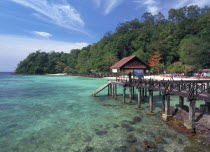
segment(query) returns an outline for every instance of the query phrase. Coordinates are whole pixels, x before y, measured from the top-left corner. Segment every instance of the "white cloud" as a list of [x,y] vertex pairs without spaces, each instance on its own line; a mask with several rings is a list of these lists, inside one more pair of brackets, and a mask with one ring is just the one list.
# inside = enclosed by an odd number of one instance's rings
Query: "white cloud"
[[156,1],[154,0],[145,0],[144,3],[144,4],[148,5],[152,5],[156,4]]
[[112,10],[124,2],[124,0],[93,0],[98,8],[101,8],[104,14],[104,15],[108,15]]
[[44,19],[44,20],[53,24],[73,30],[82,32],[81,27],[83,27],[85,24],[83,20],[82,20],[79,12],[65,0],[54,1],[44,0],[10,0],[12,1],[19,4],[32,9],[37,12],[34,14],[40,18]]
[[49,52],[53,50],[57,52],[61,52],[62,51],[68,53],[73,49],[80,49],[88,45],[88,43],[82,42],[66,42],[47,40],[43,40],[30,38],[26,37],[10,35],[0,35],[0,71],[14,71],[18,63],[22,60],[26,58],[28,54],[38,50],[43,50],[41,51]]
[[197,6],[202,7],[206,5],[210,5],[210,0],[169,0],[161,0],[163,1],[157,0],[133,0],[133,1],[137,6],[138,10],[139,9],[145,8],[146,10],[146,11],[150,12],[154,15],[158,13],[159,11],[164,12],[165,15],[167,15],[167,11],[172,8],[180,8],[186,6],[195,5],[199,5]]
[[186,6],[194,5],[198,5],[200,7],[204,7],[206,5],[210,5],[210,0],[177,0],[175,3],[175,7],[173,8],[178,8]]
[[36,35],[43,37],[48,38],[52,36],[50,33],[44,32],[34,31],[33,33]]
[[149,12],[153,14],[154,15],[158,13],[161,9],[159,6],[159,3],[155,0],[133,0],[134,3],[136,3],[138,8],[140,8],[145,7],[147,12]]

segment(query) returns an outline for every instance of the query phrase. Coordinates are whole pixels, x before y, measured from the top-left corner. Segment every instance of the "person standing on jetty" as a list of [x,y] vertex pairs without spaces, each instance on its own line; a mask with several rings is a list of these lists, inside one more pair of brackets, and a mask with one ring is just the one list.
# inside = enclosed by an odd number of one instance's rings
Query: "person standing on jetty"
[[201,76],[201,72],[200,74],[199,72],[196,78],[199,80]]

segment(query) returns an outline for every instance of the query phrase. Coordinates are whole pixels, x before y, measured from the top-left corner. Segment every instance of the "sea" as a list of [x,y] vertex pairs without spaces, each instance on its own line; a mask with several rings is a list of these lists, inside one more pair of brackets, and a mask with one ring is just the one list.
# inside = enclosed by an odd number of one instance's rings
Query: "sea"
[[[166,125],[167,124],[158,117],[161,110],[161,97],[158,92],[154,92],[154,109],[155,115],[147,115],[149,109],[148,98],[146,98],[141,110],[135,109],[137,107],[135,99],[134,104],[122,104],[122,88],[117,88],[118,95],[116,100],[109,96],[108,97],[106,88],[95,97],[91,96],[92,92],[108,81],[108,79],[71,76],[28,75],[11,75],[11,73],[0,73],[0,152],[87,152],[91,151],[96,152],[132,152],[132,150],[139,151],[151,151],[151,147],[146,149],[141,144],[146,141],[151,143],[156,146],[152,150],[162,152],[183,152],[184,148],[193,145],[187,136],[178,132],[172,128]],[[178,103],[178,97],[171,96],[172,106]],[[134,120],[135,116],[142,120],[135,122]],[[156,142],[158,137],[162,142]]]

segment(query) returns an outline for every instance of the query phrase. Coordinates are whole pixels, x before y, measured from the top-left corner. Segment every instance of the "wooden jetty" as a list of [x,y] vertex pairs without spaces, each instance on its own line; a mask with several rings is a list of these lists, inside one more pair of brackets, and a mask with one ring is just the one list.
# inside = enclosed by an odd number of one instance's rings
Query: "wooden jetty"
[[107,83],[101,86],[101,87],[94,91],[94,93],[92,93],[92,96],[94,96],[103,90],[112,83],[110,82],[112,81],[108,81]]
[[110,81],[95,91],[92,95],[94,96],[102,90],[107,87],[108,87],[108,95],[110,95],[114,98],[118,97],[117,96],[117,86],[119,86],[123,87],[123,91],[122,94],[123,98],[122,103],[126,103],[126,90],[129,89],[129,103],[132,103],[132,101],[134,97],[134,89],[136,88],[138,91],[137,97],[138,103],[136,108],[141,109],[141,106],[142,102],[146,99],[143,97],[147,96],[147,92],[149,92],[149,109],[148,114],[154,114],[153,109],[154,104],[153,97],[153,92],[155,91],[159,91],[161,96],[162,96],[162,116],[164,120],[168,120],[171,116],[170,111],[170,96],[174,95],[179,96],[179,104],[175,106],[184,109],[187,107],[184,104],[184,98],[186,98],[186,101],[189,102],[189,118],[188,123],[184,124],[187,128],[191,129],[195,129],[195,111],[196,101],[202,100],[205,101],[205,105],[200,106],[202,111],[210,112],[210,80],[182,80],[178,81],[172,80],[166,80],[142,79],[144,78],[135,79],[133,78],[129,80],[127,78],[117,77],[115,81]]

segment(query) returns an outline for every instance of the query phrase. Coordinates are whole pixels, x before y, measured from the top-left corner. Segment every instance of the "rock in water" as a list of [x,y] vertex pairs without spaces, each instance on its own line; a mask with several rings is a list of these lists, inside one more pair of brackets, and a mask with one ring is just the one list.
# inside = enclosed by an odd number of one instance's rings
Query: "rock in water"
[[135,143],[137,140],[135,136],[131,135],[129,135],[126,140],[127,140],[127,142],[131,143]]
[[142,149],[145,150],[148,148],[150,149],[151,147],[151,149],[156,148],[156,146],[153,142],[147,141],[145,138],[144,140],[141,144]]
[[136,123],[141,121],[141,118],[137,116],[135,116],[134,118],[133,116],[133,121],[136,122]]
[[164,138],[160,136],[156,136],[158,137],[155,137],[155,142],[158,143],[162,144],[166,144],[166,142]]
[[105,130],[96,130],[96,134],[99,135],[104,135],[108,133],[108,131],[104,129]]
[[93,147],[87,146],[86,146],[83,151],[84,152],[89,152],[93,151]]
[[136,147],[132,146],[133,147],[128,148],[128,152],[137,152],[137,151]]

